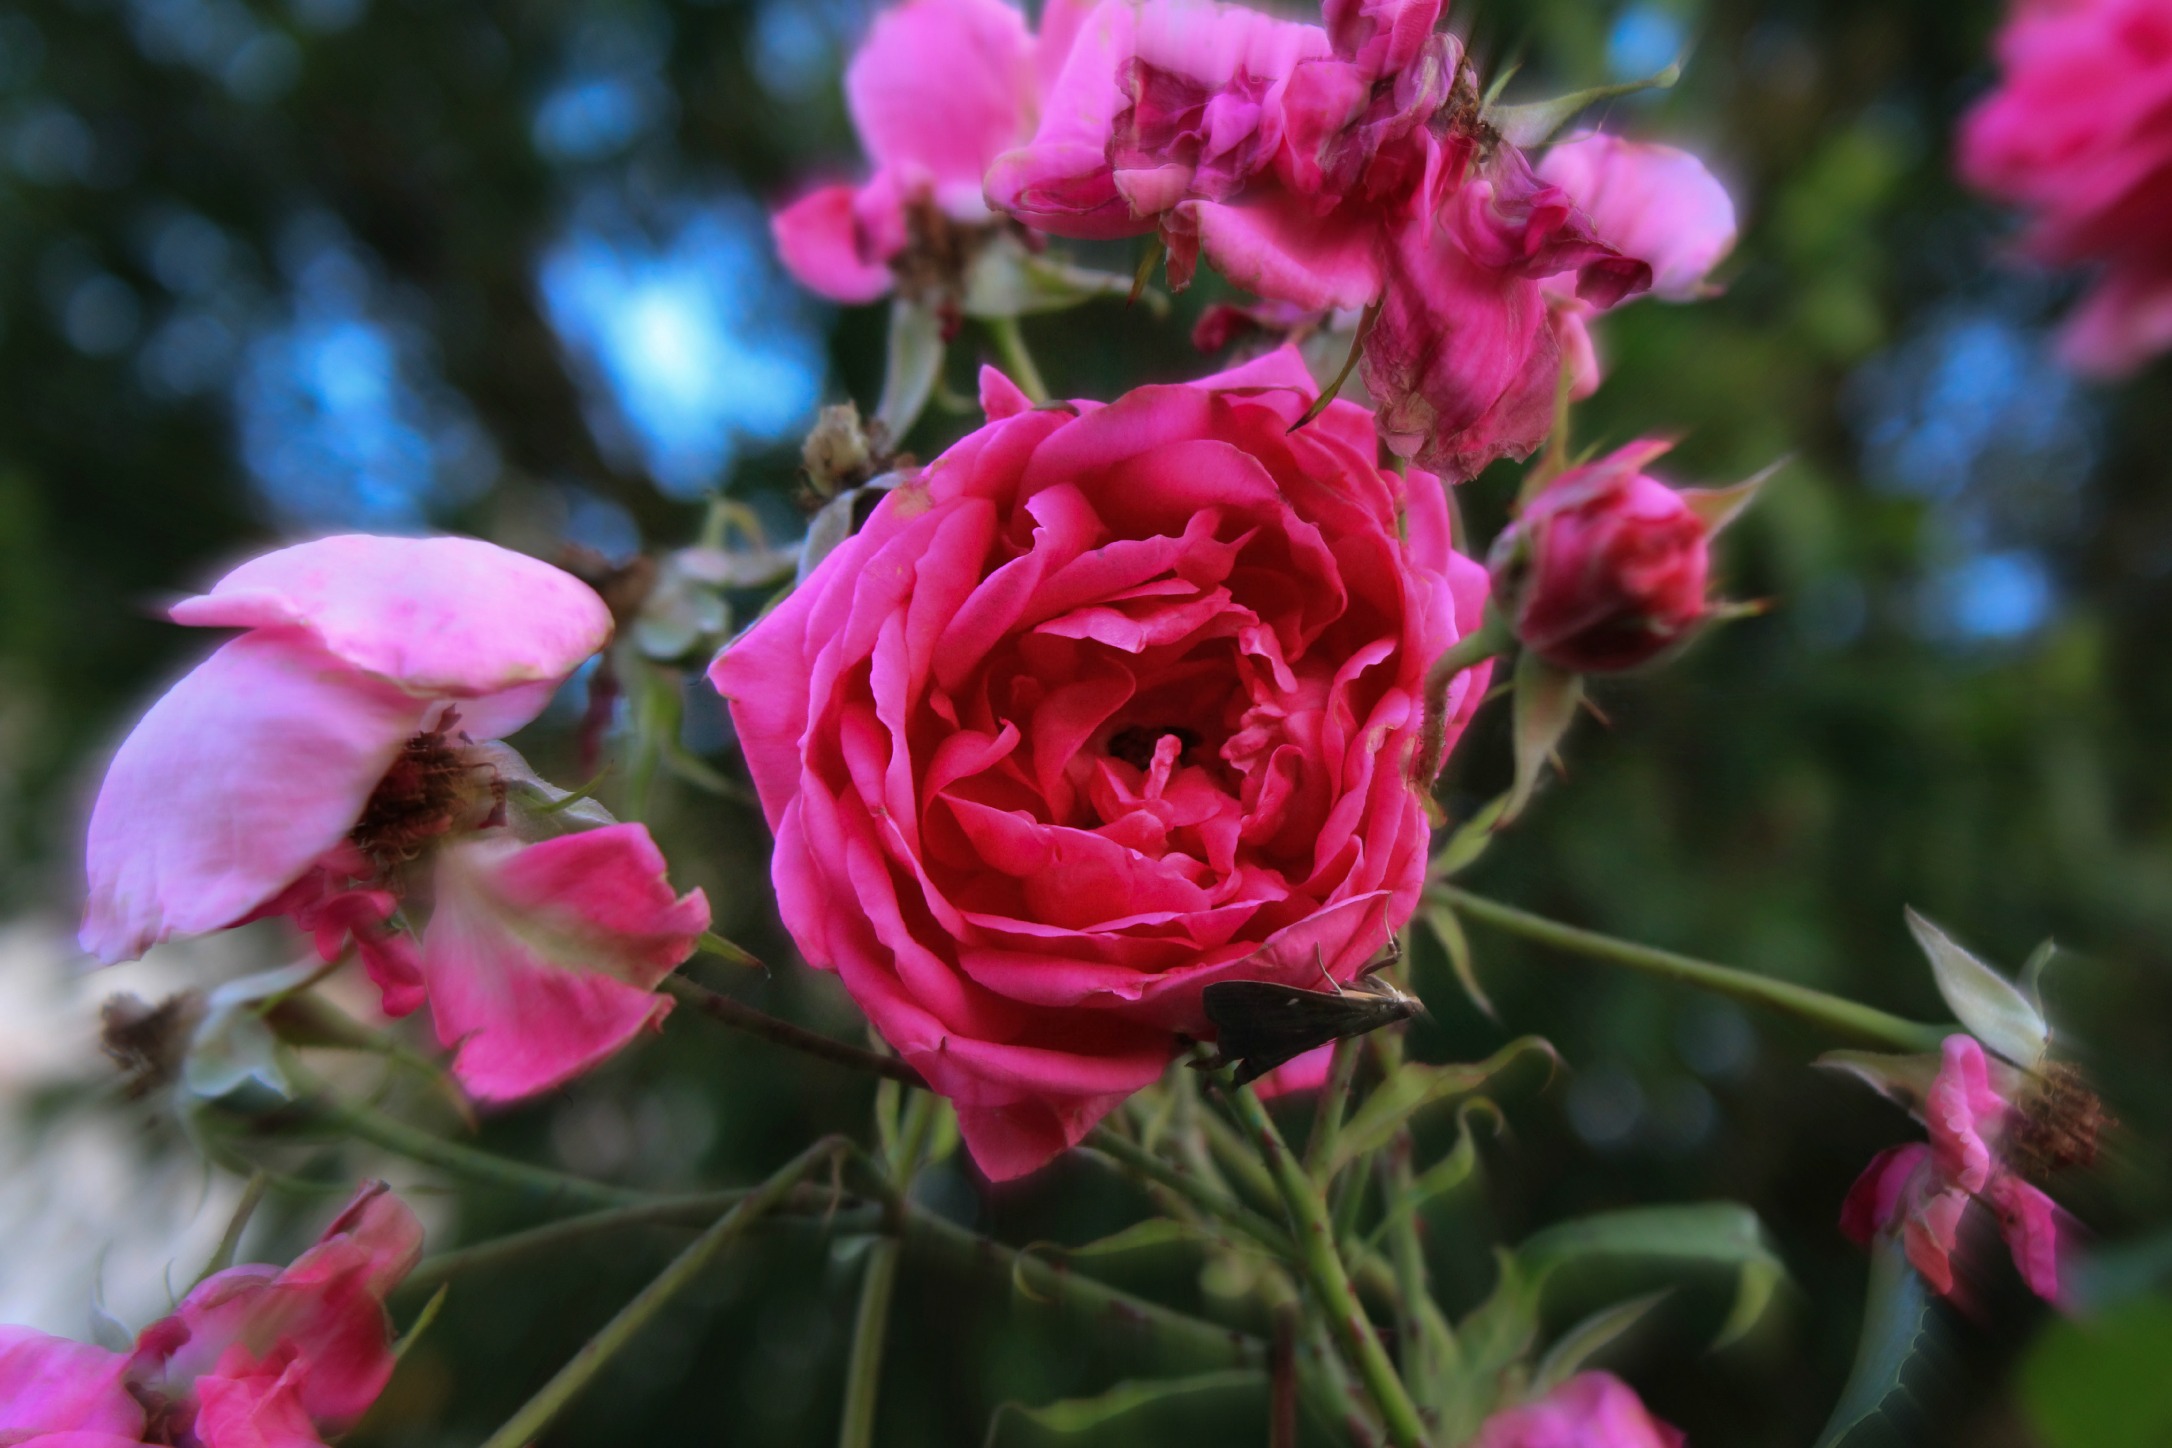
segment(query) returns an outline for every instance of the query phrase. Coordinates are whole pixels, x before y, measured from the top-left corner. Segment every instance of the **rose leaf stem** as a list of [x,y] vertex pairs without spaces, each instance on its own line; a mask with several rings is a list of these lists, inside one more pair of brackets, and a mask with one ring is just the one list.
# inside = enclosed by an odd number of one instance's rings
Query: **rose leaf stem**
[[666,976],[661,987],[667,994],[716,1021],[823,1060],[923,1088],[925,1079],[904,1061],[840,1041],[759,1010],[721,992],[711,990],[681,975]]
[[[894,1215],[890,1230],[869,1244],[848,1362],[846,1385],[838,1439],[839,1448],[871,1448],[890,1308],[899,1266],[901,1222]],[[941,1099],[925,1091],[914,1092],[904,1111],[896,1150],[885,1168],[894,1206],[902,1206],[930,1144]]]
[[532,1398],[483,1443],[482,1448],[525,1448],[592,1382],[597,1373],[647,1325],[677,1293],[694,1280],[720,1251],[745,1231],[750,1224],[777,1203],[818,1163],[836,1158],[845,1142],[825,1137],[750,1192],[691,1243],[670,1264],[607,1323]]
[[1333,1048],[1329,1073],[1317,1103],[1315,1117],[1307,1139],[1304,1160],[1305,1170],[1324,1188],[1327,1184],[1327,1164],[1332,1160],[1361,1053],[1362,1039],[1356,1036],[1346,1036],[1337,1040]]
[[1489,601],[1482,614],[1479,625],[1438,658],[1429,669],[1423,684],[1424,713],[1415,776],[1419,789],[1429,791],[1446,755],[1448,696],[1455,680],[1464,672],[1513,648],[1515,639],[1508,625]]
[[1214,1220],[1236,1229],[1277,1256],[1289,1257],[1293,1249],[1289,1236],[1272,1221],[1186,1171],[1103,1125],[1091,1132],[1082,1145],[1091,1153],[1104,1157],[1124,1173],[1161,1186]]
[[1222,1077],[1225,1099],[1274,1176],[1290,1217],[1303,1272],[1333,1325],[1336,1336],[1379,1411],[1391,1441],[1399,1448],[1427,1448],[1424,1423],[1354,1290],[1337,1250],[1327,1205],[1316,1183],[1285,1143],[1252,1089],[1232,1085],[1226,1071]]
[[1478,921],[1567,952],[1705,990],[1817,1025],[1844,1037],[1902,1052],[1934,1051],[1953,1029],[1905,1019],[1822,991],[1563,924],[1448,884],[1435,884],[1426,891],[1430,897]]
[[1035,405],[1046,405],[1053,397],[1025,341],[1020,323],[1015,316],[985,317],[984,323],[1012,380]]

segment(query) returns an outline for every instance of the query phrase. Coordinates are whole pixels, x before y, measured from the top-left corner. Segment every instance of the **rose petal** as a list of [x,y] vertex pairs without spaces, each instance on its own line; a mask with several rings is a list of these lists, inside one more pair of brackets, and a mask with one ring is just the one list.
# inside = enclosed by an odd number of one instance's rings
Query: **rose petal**
[[0,1326],[0,1439],[15,1443],[18,1433],[40,1443],[65,1441],[70,1432],[86,1435],[81,1448],[89,1448],[97,1435],[109,1434],[130,1445],[140,1442],[145,1426],[143,1410],[122,1382],[129,1358],[96,1346],[53,1337],[22,1327]]
[[1653,294],[1675,302],[1693,300],[1702,294],[1708,274],[1732,250],[1736,237],[1735,209],[1726,190],[1695,155],[1677,148],[1592,132],[1552,146],[1537,165],[1538,177],[1567,191],[1589,217],[1596,236],[1618,250],[1651,266]]
[[865,304],[886,295],[895,283],[887,255],[878,253],[855,216],[855,192],[850,186],[834,185],[816,189],[771,215],[771,229],[780,260],[795,279],[814,292],[844,305]]
[[927,175],[940,194],[968,196],[971,213],[986,214],[981,199],[981,182],[995,156],[1023,139],[1032,120],[1034,45],[1018,10],[997,0],[910,0],[878,13],[867,39],[846,70],[845,89],[849,110],[867,153],[877,166]]

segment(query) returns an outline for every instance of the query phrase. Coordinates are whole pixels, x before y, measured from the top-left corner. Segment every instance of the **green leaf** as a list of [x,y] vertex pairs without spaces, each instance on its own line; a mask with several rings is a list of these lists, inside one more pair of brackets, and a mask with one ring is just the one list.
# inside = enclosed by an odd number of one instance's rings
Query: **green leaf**
[[1627,1333],[1669,1293],[1664,1289],[1607,1307],[1587,1317],[1556,1339],[1535,1369],[1532,1385],[1533,1393],[1542,1393],[1573,1375],[1588,1360]]
[[1764,485],[1785,464],[1784,460],[1775,463],[1740,483],[1722,488],[1678,490],[1682,501],[1704,523],[1709,535],[1717,535],[1733,522],[1755,499]]
[[1124,1381],[1095,1396],[1063,1400],[1037,1407],[1015,1402],[1000,1404],[991,1417],[983,1448],[995,1448],[1005,1414],[1022,1418],[1050,1432],[1069,1435],[1085,1432],[1150,1406],[1183,1397],[1241,1390],[1253,1393],[1266,1387],[1266,1373],[1253,1369],[1231,1369],[1178,1378]]
[[1906,911],[1907,924],[1930,961],[1941,995],[1963,1025],[1987,1047],[2020,1067],[2034,1068],[2047,1052],[2049,1029],[2044,1017],[2019,989],[1912,909]]
[[2158,1448],[2172,1441],[2172,1375],[2163,1370],[2172,1359],[2172,1300],[2159,1296],[2132,1301],[2114,1311],[2081,1319],[2053,1319],[2023,1359],[2019,1375],[2019,1395],[2046,1448]]
[[1217,1240],[1214,1234],[1194,1224],[1170,1218],[1154,1216],[1106,1237],[1078,1246],[1043,1241],[1027,1244],[1013,1261],[1012,1284],[1015,1292],[1032,1300],[1045,1301],[1031,1289],[1026,1280],[1026,1269],[1031,1261],[1045,1257],[1061,1257],[1071,1259],[1110,1257],[1180,1243],[1210,1242]]
[[1497,1407],[1522,1393],[1525,1375],[1520,1366],[1537,1342],[1539,1331],[1540,1284],[1507,1249],[1496,1249],[1498,1275],[1493,1292],[1457,1325],[1455,1339],[1461,1355],[1460,1369],[1452,1374],[1438,1409],[1442,1415],[1440,1441],[1464,1442]]
[[1512,1042],[1481,1063],[1445,1065],[1405,1064],[1380,1084],[1344,1124],[1324,1175],[1330,1179],[1359,1158],[1384,1148],[1421,1110],[1473,1094],[1520,1056],[1534,1053],[1543,1055],[1551,1066],[1558,1065],[1559,1056],[1545,1039],[1529,1035]]
[[940,321],[933,308],[899,297],[893,300],[888,334],[887,363],[882,392],[873,421],[883,429],[881,444],[894,449],[912,429],[931,395],[946,351]]
[[1475,1134],[1470,1127],[1473,1114],[1485,1114],[1491,1118],[1496,1136],[1504,1129],[1507,1121],[1497,1105],[1488,1099],[1479,1098],[1466,1102],[1458,1111],[1458,1142],[1451,1151],[1414,1179],[1408,1189],[1389,1202],[1382,1220],[1368,1236],[1368,1243],[1377,1247],[1404,1217],[1419,1211],[1435,1199],[1457,1188],[1473,1174],[1479,1161]]
[[[1922,1278],[1908,1264],[1896,1238],[1882,1234],[1873,1245],[1871,1274],[1863,1327],[1855,1361],[1832,1415],[1818,1439],[1816,1448],[1839,1448],[1855,1442],[1871,1443],[1890,1436],[1895,1429],[1889,1410],[1906,1400],[1906,1381],[1911,1365],[1923,1354],[1932,1334],[1935,1298]],[[1858,1441],[1858,1430],[1883,1425]]]
[[1518,659],[1514,679],[1513,730],[1515,762],[1514,784],[1499,821],[1503,825],[1518,817],[1528,802],[1540,776],[1573,721],[1582,693],[1582,677],[1548,663],[1527,649]]
[[1427,877],[1430,882],[1451,878],[1477,861],[1492,843],[1501,818],[1512,796],[1505,792],[1483,806],[1459,827],[1432,857],[1428,864]]
[[1500,1018],[1476,975],[1472,952],[1468,937],[1454,911],[1444,904],[1429,903],[1423,911],[1425,921],[1439,942],[1460,985],[1469,999],[1488,1019],[1498,1023]]
[[1737,1203],[1715,1202],[1625,1209],[1576,1219],[1542,1230],[1517,1247],[1517,1255],[1534,1278],[1543,1279],[1562,1268],[1601,1258],[1673,1268],[1722,1267],[1734,1269],[1739,1276],[1735,1303],[1713,1346],[1724,1346],[1746,1333],[1762,1316],[1787,1272],[1767,1241],[1756,1213]]
[[1586,89],[1547,100],[1515,105],[1487,105],[1483,116],[1510,144],[1526,148],[1542,145],[1585,108],[1599,102],[1647,90],[1671,88],[1679,78],[1683,63],[1678,59],[1663,70],[1647,78]]

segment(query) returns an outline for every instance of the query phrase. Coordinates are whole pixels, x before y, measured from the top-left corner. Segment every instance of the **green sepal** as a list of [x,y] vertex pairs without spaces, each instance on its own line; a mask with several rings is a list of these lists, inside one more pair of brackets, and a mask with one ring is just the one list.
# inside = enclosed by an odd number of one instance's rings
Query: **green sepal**
[[1960,1022],[1988,1048],[2018,1066],[2031,1070],[2042,1061],[2048,1048],[2049,1027],[2040,1011],[2019,988],[1947,936],[1940,928],[1912,909],[1905,912],[1909,927],[1930,962],[1939,991]]
[[1580,112],[1596,103],[1652,89],[1670,89],[1679,79],[1683,63],[1678,59],[1659,72],[1643,79],[1594,87],[1545,100],[1513,105],[1487,105],[1483,118],[1509,143],[1525,149],[1544,144]]
[[1407,1064],[1388,1076],[1345,1121],[1324,1174],[1329,1179],[1359,1158],[1387,1147],[1418,1113],[1436,1105],[1472,1095],[1520,1057],[1533,1053],[1544,1056],[1552,1068],[1560,1063],[1553,1045],[1538,1036],[1525,1036],[1509,1043],[1483,1062],[1447,1065]]

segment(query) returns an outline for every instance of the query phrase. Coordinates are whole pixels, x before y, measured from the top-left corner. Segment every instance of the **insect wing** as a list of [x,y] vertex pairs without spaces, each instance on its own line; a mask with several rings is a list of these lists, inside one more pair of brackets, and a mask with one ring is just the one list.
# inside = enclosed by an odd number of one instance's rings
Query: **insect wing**
[[1235,1080],[1242,1085],[1315,1047],[1345,1037],[1363,1034],[1414,1014],[1414,1002],[1399,993],[1358,987],[1329,993],[1262,981],[1225,981],[1206,986],[1201,997],[1205,1013],[1218,1029],[1218,1046],[1224,1058],[1241,1062]]

